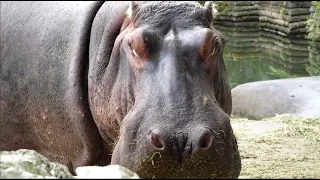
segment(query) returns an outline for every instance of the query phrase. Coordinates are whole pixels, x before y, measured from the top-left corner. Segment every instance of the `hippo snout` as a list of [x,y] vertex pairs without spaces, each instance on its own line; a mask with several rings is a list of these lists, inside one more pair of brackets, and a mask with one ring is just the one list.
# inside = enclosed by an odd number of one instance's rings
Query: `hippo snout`
[[214,135],[212,130],[205,128],[198,130],[196,130],[193,134],[189,133],[181,132],[175,133],[171,132],[167,133],[163,130],[157,128],[150,130],[149,137],[149,141],[156,151],[163,151],[169,153],[174,157],[175,157],[178,162],[182,162],[184,158],[186,158],[190,156],[198,150],[200,150],[203,152],[208,151],[212,148],[213,144]]
[[[148,105],[154,108],[147,108],[142,100],[141,101],[126,117],[121,130],[121,135],[113,152],[112,160],[112,164],[118,164],[123,165],[136,172],[140,177],[147,178],[205,178],[238,178],[241,168],[241,163],[240,156],[234,134],[230,122],[230,117],[212,102],[208,102],[206,106],[194,106],[189,104],[188,108],[181,106],[177,106],[162,108],[162,105]],[[185,109],[194,109],[191,113]],[[161,113],[165,111],[168,113]]]
[[174,112],[179,112],[177,116],[169,116],[163,114],[157,115],[153,112],[161,112],[158,106],[153,109],[144,110],[144,106],[136,106],[126,118],[122,127],[120,138],[113,152],[112,160],[112,164],[118,164],[126,166],[136,172],[140,177],[147,178],[179,178],[201,178],[205,177],[210,178],[234,178],[238,177],[241,169],[241,161],[235,137],[230,123],[230,119],[228,115],[218,109],[211,106],[212,111],[204,111],[200,108],[195,109],[200,113],[194,113],[188,116],[176,110],[165,109],[171,113],[166,114],[174,115]]

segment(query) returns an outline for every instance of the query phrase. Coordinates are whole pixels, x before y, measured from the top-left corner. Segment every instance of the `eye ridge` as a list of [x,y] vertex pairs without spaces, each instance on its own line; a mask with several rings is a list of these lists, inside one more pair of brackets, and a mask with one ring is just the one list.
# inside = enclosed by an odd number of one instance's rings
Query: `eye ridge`
[[148,49],[147,49],[149,38],[144,36],[141,40],[139,44],[139,42],[138,40],[138,44],[134,44],[136,43],[132,37],[129,37],[128,44],[129,47],[133,56],[139,58],[139,59],[143,59],[146,54],[147,52],[148,54]]
[[219,51],[219,41],[218,43],[219,38],[217,37],[215,37],[213,41],[213,45],[212,52],[208,57],[206,61],[210,59],[213,59],[214,62],[217,58],[212,58],[212,56],[217,54]]
[[211,55],[209,56],[211,56],[218,53],[219,49],[219,41],[218,43],[219,39],[218,37],[215,37],[213,41],[214,41],[213,44],[213,51]]

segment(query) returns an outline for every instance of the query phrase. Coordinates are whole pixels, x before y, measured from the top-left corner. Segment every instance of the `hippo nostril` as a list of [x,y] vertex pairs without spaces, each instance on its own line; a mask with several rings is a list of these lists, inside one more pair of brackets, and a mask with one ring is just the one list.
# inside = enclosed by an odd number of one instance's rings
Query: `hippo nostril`
[[159,149],[163,149],[164,145],[163,146],[163,142],[160,135],[159,134],[157,130],[153,130],[151,133],[151,141],[155,148]]
[[204,149],[210,147],[211,143],[212,143],[213,135],[210,131],[207,130],[205,133],[204,132],[200,138],[199,146]]

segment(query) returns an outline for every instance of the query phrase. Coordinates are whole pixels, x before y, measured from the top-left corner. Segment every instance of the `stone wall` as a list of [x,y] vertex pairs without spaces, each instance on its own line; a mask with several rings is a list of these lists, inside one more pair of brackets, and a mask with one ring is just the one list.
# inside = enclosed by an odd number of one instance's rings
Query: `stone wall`
[[[227,42],[224,51],[224,58],[227,68],[228,76],[231,88],[232,87],[248,82],[263,80],[308,76],[313,75],[317,75],[319,66],[318,56],[317,51],[310,51],[309,48],[309,41],[306,39],[291,38],[287,36],[281,36],[274,33],[261,30],[259,27],[235,27],[219,25],[216,25],[215,28],[224,34]],[[313,52],[312,60],[310,54]]]
[[[270,32],[261,31],[258,27],[249,27],[245,28],[241,27],[229,27],[218,25],[216,25],[216,29],[217,29],[223,33],[227,40],[225,52],[229,52],[224,54],[226,60],[241,60],[242,56],[246,61],[249,58],[267,60],[264,62],[269,62],[280,68],[281,67],[289,73],[294,72],[301,72],[301,74],[306,74],[304,65],[308,63],[309,59],[309,41],[305,39],[298,39],[281,36]],[[252,57],[247,57],[250,55]]]
[[258,27],[266,31],[274,32],[283,36],[305,37],[306,33],[306,22],[310,15],[314,10],[311,3],[313,1],[214,1],[219,14],[216,19],[214,23],[217,24],[226,26],[249,27]]

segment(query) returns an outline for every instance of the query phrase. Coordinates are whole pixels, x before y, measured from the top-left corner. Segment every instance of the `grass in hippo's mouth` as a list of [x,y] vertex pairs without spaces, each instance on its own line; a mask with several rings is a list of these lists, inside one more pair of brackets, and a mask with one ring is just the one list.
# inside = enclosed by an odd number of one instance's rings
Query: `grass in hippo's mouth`
[[170,178],[168,179],[177,178],[182,178],[186,179],[193,178],[215,178],[218,176],[224,178],[232,177],[234,175],[225,174],[221,175],[220,168],[214,164],[210,157],[197,158],[196,162],[192,158],[185,160],[182,164],[173,159],[168,155],[164,153],[156,152],[150,155],[141,162],[141,164],[136,172],[141,178],[145,178],[149,179],[153,178]]
[[233,118],[231,120],[234,132],[237,138],[240,154],[242,161],[242,169],[240,174],[240,178],[320,178],[320,118],[302,118],[292,115],[281,115],[257,121],[252,120]]

